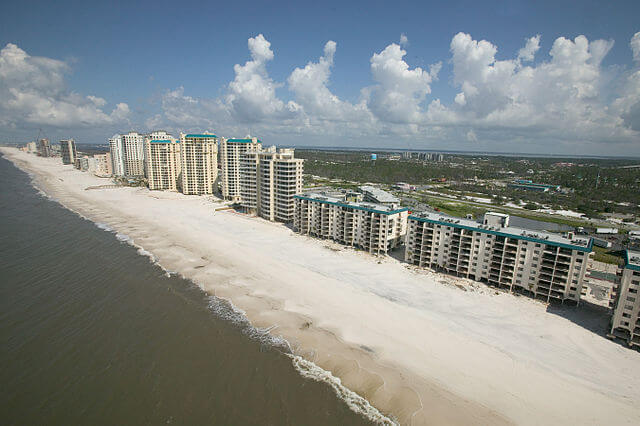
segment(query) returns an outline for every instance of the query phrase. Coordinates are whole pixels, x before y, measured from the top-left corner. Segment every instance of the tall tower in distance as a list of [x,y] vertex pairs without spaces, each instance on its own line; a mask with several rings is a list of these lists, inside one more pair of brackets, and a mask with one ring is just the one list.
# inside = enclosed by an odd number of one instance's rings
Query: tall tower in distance
[[224,199],[239,202],[241,199],[241,171],[240,158],[242,154],[251,151],[260,150],[262,146],[261,141],[254,137],[253,138],[235,139],[236,138],[229,139],[221,138],[220,145],[221,180],[222,194]]
[[62,163],[66,165],[74,165],[77,157],[75,142],[72,138],[67,140],[60,140],[60,148]]

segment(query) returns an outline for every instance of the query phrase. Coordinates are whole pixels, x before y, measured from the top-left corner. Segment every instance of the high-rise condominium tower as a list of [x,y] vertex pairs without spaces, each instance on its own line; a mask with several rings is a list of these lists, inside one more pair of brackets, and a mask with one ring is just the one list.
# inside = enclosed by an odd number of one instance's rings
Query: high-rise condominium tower
[[60,140],[60,148],[62,160],[62,164],[67,164],[74,165],[77,157],[75,142],[72,138],[68,140]]
[[303,160],[294,158],[294,149],[283,149],[277,150],[275,146],[265,149],[256,149],[242,153],[240,157],[240,193],[241,203],[248,211],[253,212],[264,218],[272,221],[291,222],[294,217],[295,204],[293,196],[302,192],[303,177]]
[[241,197],[241,192],[240,181],[241,177],[240,172],[240,155],[248,151],[253,151],[261,149],[261,141],[255,138],[235,139],[229,139],[221,138],[220,142],[221,184],[223,197],[229,200],[240,201]]
[[180,148],[182,175],[182,192],[185,194],[196,195],[213,194],[217,177],[217,136],[212,134],[181,134]]
[[[181,171],[180,142],[172,139],[154,139],[147,137],[145,145],[146,173],[150,190],[171,190],[176,191],[178,188],[178,179]],[[167,135],[157,135],[161,137]]]

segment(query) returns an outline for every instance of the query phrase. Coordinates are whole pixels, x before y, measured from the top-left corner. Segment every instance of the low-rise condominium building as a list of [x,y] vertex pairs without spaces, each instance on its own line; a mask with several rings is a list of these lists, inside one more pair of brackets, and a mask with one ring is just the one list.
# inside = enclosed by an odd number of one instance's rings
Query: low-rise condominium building
[[589,257],[592,250],[592,239],[572,236],[568,238],[545,232],[527,230],[508,226],[508,215],[488,213],[481,224],[472,220],[425,212],[409,215],[406,242],[405,260],[409,263],[438,270],[527,294],[547,301],[554,300],[579,302]]
[[217,136],[213,134],[205,133],[203,134],[181,134],[180,144],[181,166],[181,185],[183,193],[189,195],[206,195],[214,193],[218,171],[217,166]]
[[342,244],[359,248],[374,254],[385,254],[390,250],[400,245],[404,240],[407,227],[408,208],[397,208],[386,205],[360,202],[350,202],[343,199],[326,196],[322,194],[308,193],[294,196],[295,202],[294,230],[299,233],[332,240]]
[[241,139],[233,138],[228,139],[224,138],[220,138],[220,179],[222,195],[224,199],[239,202],[241,199],[241,155],[249,151],[258,151],[262,149],[261,141],[254,137]]
[[62,163],[66,165],[74,165],[77,157],[75,142],[72,138],[67,140],[60,140],[60,148]]
[[303,159],[295,159],[294,149],[277,149],[273,146],[266,149],[260,147],[240,154],[240,203],[247,212],[256,214],[271,221],[292,222],[294,217],[294,195],[302,192],[303,180]]
[[620,269],[618,273],[620,281],[615,290],[610,336],[625,339],[630,346],[640,346],[640,324],[639,320],[640,312],[640,251],[625,250],[625,263]]
[[148,184],[150,190],[168,190],[177,191],[181,170],[180,142],[172,139],[153,139],[149,137],[145,141],[145,154],[146,172]]
[[366,185],[358,187],[363,196],[363,201],[370,202],[379,204],[383,204],[391,206],[396,207],[400,205],[400,200],[392,194],[379,188],[373,186]]

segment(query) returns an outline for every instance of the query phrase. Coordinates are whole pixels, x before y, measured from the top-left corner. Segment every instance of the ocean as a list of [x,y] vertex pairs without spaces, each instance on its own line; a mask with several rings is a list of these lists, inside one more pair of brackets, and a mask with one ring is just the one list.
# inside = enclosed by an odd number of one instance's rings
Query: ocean
[[285,343],[271,339],[267,333],[254,329],[225,302],[209,296],[191,282],[173,274],[168,274],[120,236],[101,228],[42,195],[30,185],[30,177],[0,157],[0,376],[0,424],[137,424],[314,425],[336,424],[347,425],[369,424],[367,420],[350,409],[329,384],[304,377],[295,369]]

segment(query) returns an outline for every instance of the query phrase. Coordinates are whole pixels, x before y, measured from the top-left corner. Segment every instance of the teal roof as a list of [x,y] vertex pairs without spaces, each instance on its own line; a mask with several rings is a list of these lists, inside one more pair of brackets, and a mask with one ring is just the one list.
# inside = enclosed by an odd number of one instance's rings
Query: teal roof
[[174,141],[170,140],[150,140],[150,143],[171,143]]
[[217,138],[217,136],[213,134],[188,134],[184,137],[189,138]]
[[585,252],[592,252],[593,238],[590,238],[587,246],[582,246],[563,243],[551,240],[547,240],[543,239],[520,235],[515,233],[503,232],[480,228],[478,227],[426,218],[410,215],[409,219],[452,227],[474,231],[482,233],[517,239],[550,245]]
[[408,208],[402,208],[394,210],[381,210],[369,208],[356,204],[350,204],[333,201],[319,199],[317,198],[301,196],[302,195],[294,195],[294,198],[304,200],[317,202],[325,204],[328,204],[360,210],[381,214],[390,215],[406,211],[408,211]]
[[640,271],[640,264],[631,263],[629,259],[629,250],[625,250],[625,266],[624,264],[625,269],[630,269],[636,271]]
[[[250,143],[254,141],[251,139],[227,139],[227,142],[242,143]],[[261,143],[261,140],[257,139],[257,143]]]

